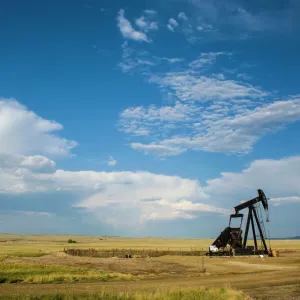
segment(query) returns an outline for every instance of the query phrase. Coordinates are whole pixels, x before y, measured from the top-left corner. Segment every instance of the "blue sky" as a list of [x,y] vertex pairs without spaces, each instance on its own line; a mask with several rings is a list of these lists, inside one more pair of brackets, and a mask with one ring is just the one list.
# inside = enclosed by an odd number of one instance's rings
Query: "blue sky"
[[270,222],[269,229],[273,237],[300,235],[297,211],[300,207],[300,122],[299,54],[300,40],[300,1],[261,1],[221,0],[113,1],[14,1],[1,1],[0,18],[0,98],[0,220],[2,232],[36,233],[105,234],[132,236],[213,237],[227,225],[228,215],[236,204],[254,197],[258,188],[262,188],[270,199]]

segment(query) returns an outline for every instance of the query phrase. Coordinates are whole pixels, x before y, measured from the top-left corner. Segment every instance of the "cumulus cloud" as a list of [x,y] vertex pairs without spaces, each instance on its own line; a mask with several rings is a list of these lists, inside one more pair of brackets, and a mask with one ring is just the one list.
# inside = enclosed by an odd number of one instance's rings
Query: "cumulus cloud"
[[170,31],[174,32],[176,27],[178,26],[178,22],[173,18],[170,18],[168,24],[167,23],[167,27]]
[[115,159],[111,156],[110,155],[108,162],[107,161],[108,166],[113,166],[117,165],[117,160]]
[[42,154],[66,156],[70,155],[70,151],[78,144],[74,141],[71,141],[60,137],[55,133],[63,129],[62,125],[54,121],[44,119],[33,112],[29,110],[14,99],[0,99],[0,153],[6,153],[18,155]]
[[51,160],[46,157],[40,155],[28,156],[20,155],[4,154],[0,153],[0,167],[5,168],[26,168],[32,170],[36,170],[43,171],[52,170],[55,168],[56,164],[53,160]]
[[173,18],[170,18],[169,20],[169,24],[170,24],[175,27],[179,26],[178,25],[177,21]]
[[[89,171],[71,172],[60,170],[55,171],[51,173],[41,173],[32,171],[27,169],[0,168],[0,193],[5,194],[16,194],[41,193],[46,194],[52,192],[61,193],[66,192],[81,195],[82,200],[78,202],[75,206],[85,209],[89,213],[94,214],[107,223],[114,223],[114,225],[135,225],[155,218],[164,219],[170,219],[170,214],[175,218],[195,218],[199,212],[207,212],[221,214],[226,213],[225,209],[219,208],[207,202],[207,196],[203,193],[199,183],[195,180],[186,179],[174,176],[170,176],[155,174],[147,172],[99,172]],[[144,201],[150,197],[155,201]],[[124,218],[128,215],[128,219]]]
[[[255,197],[257,188],[262,188],[273,205],[284,203],[299,203],[300,195],[299,181],[300,177],[300,156],[296,156],[277,160],[255,160],[245,169],[240,172],[222,172],[219,177],[209,180],[202,185],[196,180],[147,172],[118,172],[72,171],[57,170],[50,173],[43,173],[23,168],[0,168],[0,193],[7,195],[22,195],[39,193],[41,199],[48,193],[56,192],[57,198],[60,193],[69,192],[78,199],[74,205],[74,209],[78,208],[108,224],[120,227],[128,226],[133,228],[137,225],[151,221],[201,218],[202,214],[228,215],[231,211],[233,206],[240,202]],[[42,215],[48,215],[46,210]]]
[[125,18],[125,11],[122,9],[120,9],[118,15],[117,20],[118,22],[118,26],[124,38],[129,39],[131,39],[137,41],[150,42],[150,41],[146,34],[137,30],[134,29],[129,20]]
[[299,168],[300,166],[300,156],[295,156],[293,157],[283,158],[278,160],[268,159],[255,160],[245,169],[241,172],[234,173],[230,172],[222,172],[219,178],[208,180],[206,185],[203,189],[205,193],[209,194],[221,201],[233,201],[229,199],[237,198],[244,200],[249,199],[253,190],[262,187],[268,198],[274,199],[279,198],[291,199],[290,197],[300,197],[300,187],[298,183],[300,178]]

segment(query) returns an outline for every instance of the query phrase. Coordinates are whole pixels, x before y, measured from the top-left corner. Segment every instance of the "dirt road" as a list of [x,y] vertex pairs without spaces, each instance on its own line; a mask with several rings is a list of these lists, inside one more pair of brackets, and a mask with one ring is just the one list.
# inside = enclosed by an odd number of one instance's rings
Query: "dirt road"
[[149,290],[159,288],[187,288],[208,287],[212,286],[216,287],[227,286],[243,290],[256,299],[282,299],[289,300],[300,299],[300,270],[291,270],[287,271],[278,271],[243,274],[228,274],[224,276],[214,276],[186,277],[144,280],[125,282],[106,282],[55,284],[4,284],[0,285],[0,295],[26,294],[31,293],[36,294],[54,292],[52,293],[94,292],[103,290],[110,291],[136,291]]

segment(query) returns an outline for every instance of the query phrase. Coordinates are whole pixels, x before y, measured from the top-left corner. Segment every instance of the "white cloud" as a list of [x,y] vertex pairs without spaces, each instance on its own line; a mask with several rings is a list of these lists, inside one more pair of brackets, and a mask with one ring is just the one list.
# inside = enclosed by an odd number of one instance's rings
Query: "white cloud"
[[178,22],[173,18],[170,18],[169,21],[168,25],[167,23],[167,27],[170,31],[174,32],[176,27],[178,26]]
[[224,52],[209,52],[205,53],[202,53],[199,58],[190,62],[187,66],[185,70],[173,72],[171,71],[165,73],[157,74],[149,72],[150,73],[149,82],[158,84],[161,89],[171,95],[176,99],[183,101],[195,102],[196,101],[216,101],[228,99],[248,98],[253,99],[258,99],[268,96],[268,93],[264,91],[260,88],[246,83],[234,80],[225,80],[225,77],[222,73],[209,75],[204,75],[204,72],[207,72],[211,66],[216,64],[218,57],[222,55],[226,58],[230,57],[233,54]]
[[221,55],[229,55],[229,53],[221,52],[210,52],[206,53],[201,53],[200,58],[197,59],[188,64],[191,69],[199,69],[208,66],[210,66],[216,63],[216,58]]
[[219,73],[217,74],[213,74],[211,75],[220,80],[224,80],[227,78],[223,75],[225,74]]
[[247,2],[231,0],[221,0],[217,1],[205,0],[190,0],[195,5],[194,12],[198,19],[202,20],[204,19],[210,23],[211,23],[222,32],[222,38],[228,37],[228,32],[230,32],[230,37],[250,34],[255,33],[262,33],[265,35],[271,32],[277,34],[295,34],[299,29],[299,24],[298,20],[299,12],[299,1],[289,1],[284,3],[287,5],[275,7],[271,9],[267,6],[256,7],[256,9],[249,9],[249,6]]
[[118,26],[124,38],[133,40],[138,41],[150,42],[150,41],[145,33],[135,30],[132,26],[129,20],[125,18],[125,13],[123,9],[120,9],[119,12],[117,19],[118,22]]
[[152,105],[146,108],[142,106],[128,108],[120,113],[119,129],[129,134],[136,135],[134,136],[148,135],[157,127],[164,128],[165,132],[169,129],[174,129],[184,124],[189,123],[196,114],[199,113],[199,109],[193,105],[183,104],[177,101],[174,105],[158,107]]
[[148,144],[136,143],[132,143],[131,145],[132,149],[144,152],[146,154],[152,154],[156,155],[160,157],[171,156],[175,156],[181,154],[186,151],[182,148],[183,147],[177,146],[179,147],[160,144]]
[[[71,172],[60,170],[50,173],[40,173],[31,171],[27,169],[4,168],[0,168],[0,193],[5,194],[17,194],[22,195],[30,193],[38,193],[42,192],[44,195],[50,192],[60,193],[69,191],[74,195],[81,195],[81,200],[74,206],[86,209],[88,213],[96,215],[104,222],[116,225],[133,225],[157,218],[167,220],[172,215],[172,219],[183,218],[195,218],[199,212],[207,212],[220,214],[224,213],[224,209],[216,207],[207,202],[207,195],[202,193],[202,189],[197,181],[173,176],[154,174],[147,172],[103,172],[85,171]],[[150,198],[154,201],[145,201]]]
[[188,19],[188,18],[184,12],[180,12],[178,15],[178,19],[181,19],[187,21]]
[[153,66],[157,63],[156,62],[151,60],[151,58],[148,58],[143,52],[141,53],[128,46],[128,42],[126,41],[125,41],[122,46],[122,60],[118,65],[124,73],[128,73],[138,69],[141,72],[148,69],[148,68]]
[[43,212],[31,211],[17,211],[17,213],[20,213],[25,215],[34,216],[43,216],[50,217],[53,215],[47,212]]
[[207,24],[203,23],[200,25],[196,26],[196,30],[200,32],[206,32],[211,33],[216,31],[211,24]]
[[62,130],[63,126],[57,122],[44,119],[40,117],[13,99],[0,99],[0,153],[5,153],[17,155],[43,154],[54,155],[59,155],[66,156],[70,154],[71,149],[78,145],[76,142],[64,139],[55,134],[58,131]]
[[[156,74],[152,73],[150,69],[146,72],[149,82],[157,84],[163,93],[173,102],[169,105],[160,107],[154,106],[145,107],[141,106],[128,108],[120,114],[119,130],[133,136],[147,136],[147,143],[143,140],[136,140],[131,143],[132,148],[148,154],[152,153],[159,156],[178,155],[188,150],[245,154],[251,151],[254,144],[262,137],[269,132],[274,132],[286,124],[299,120],[298,102],[296,98],[289,101],[278,101],[271,103],[269,99],[269,93],[256,86],[227,78],[221,73],[213,73],[209,77],[202,73],[217,62],[217,57],[221,56],[228,57],[232,53],[218,52],[201,53],[199,58],[188,63],[186,70]],[[159,61],[164,58],[154,58]],[[287,113],[290,109],[293,113]]]
[[158,59],[165,60],[170,63],[172,63],[170,64],[182,62],[185,60],[182,58],[172,58],[162,57]]
[[271,197],[270,201],[273,206],[278,206],[282,204],[291,203],[297,203],[299,202],[300,204],[300,197],[298,196],[291,196],[289,197],[272,198]]
[[[300,188],[299,184],[300,176],[300,156],[296,156],[277,160],[257,160],[251,163],[250,166],[240,172],[233,173],[225,172],[221,173],[219,177],[209,180],[202,186],[198,181],[179,177],[145,172],[106,172],[80,171],[74,172],[59,170],[49,173],[41,173],[27,169],[5,168],[0,168],[0,193],[8,195],[17,194],[22,195],[42,192],[41,197],[50,192],[56,192],[58,197],[61,192],[71,191],[73,196],[81,197],[73,206],[84,209],[86,213],[95,216],[105,223],[123,227],[132,226],[150,221],[201,218],[202,213],[213,213],[219,215],[225,215],[229,214],[233,206],[240,202],[255,197],[257,188],[262,188],[273,205],[280,203],[300,203]],[[41,212],[29,211],[28,214],[46,216],[51,215],[47,211]]]
[[149,82],[157,83],[161,88],[170,90],[176,97],[182,101],[205,101],[221,99],[243,98],[247,97],[254,98],[260,98],[268,95],[258,87],[251,86],[251,85],[231,80],[217,80],[219,79],[205,76],[200,76],[191,71],[185,71],[181,72],[170,72],[161,77],[153,75]]
[[0,167],[5,168],[24,168],[32,170],[45,171],[54,169],[56,165],[54,161],[49,159],[46,157],[38,155],[30,156],[19,155],[5,154],[0,153]]
[[[203,111],[194,106],[188,111],[188,104],[185,109],[186,113],[185,118],[190,121],[184,124],[183,128],[190,128],[189,133],[183,136],[177,135],[162,139],[158,142],[153,142],[149,144],[137,143],[131,144],[132,148],[159,156],[168,156],[177,155],[189,150],[214,152],[237,153],[244,154],[250,152],[254,144],[267,133],[274,132],[278,130],[287,124],[300,121],[300,99],[296,98],[288,101],[278,101],[264,106],[251,109],[248,103],[242,104],[227,103],[224,105],[214,105],[206,107]],[[149,115],[143,115],[148,119],[148,123],[142,121],[140,126],[144,126],[149,132],[154,131],[157,135],[159,132],[155,131],[156,122],[151,123]],[[167,132],[163,126],[158,127],[161,131],[161,136],[164,136]],[[172,128],[175,129],[181,124],[177,122]],[[164,151],[158,151],[159,148]],[[155,115],[154,111],[151,115]],[[144,109],[140,108],[141,112]]]
[[175,27],[179,26],[178,25],[177,21],[173,18],[170,18],[169,20],[169,24],[170,24]]
[[144,13],[151,15],[155,15],[157,12],[154,10],[148,9],[143,11],[146,12]]
[[285,201],[281,198],[289,199],[300,196],[300,186],[298,183],[300,179],[300,156],[293,157],[283,158],[278,160],[268,159],[257,160],[252,162],[249,167],[238,173],[222,172],[220,177],[207,181],[207,185],[203,188],[204,192],[212,197],[221,201],[232,201],[234,198],[242,200],[250,199],[254,189],[262,188],[266,194],[267,197],[272,199],[280,198],[282,199],[277,201]]
[[252,78],[251,76],[245,73],[238,73],[237,76],[237,78],[245,80],[248,80]]
[[108,162],[107,161],[108,166],[113,166],[117,165],[117,160],[116,160],[111,156],[110,155]]
[[146,22],[144,17],[143,16],[137,19],[136,20],[136,25],[140,27],[140,28],[144,28],[148,26],[148,23]]
[[171,25],[169,24],[168,23],[167,27],[170,31],[174,32],[175,31]]
[[158,28],[158,23],[156,22],[147,20],[146,17],[142,16],[140,18],[136,19],[136,25],[140,27],[141,29],[142,30],[146,32],[150,30],[157,30]]

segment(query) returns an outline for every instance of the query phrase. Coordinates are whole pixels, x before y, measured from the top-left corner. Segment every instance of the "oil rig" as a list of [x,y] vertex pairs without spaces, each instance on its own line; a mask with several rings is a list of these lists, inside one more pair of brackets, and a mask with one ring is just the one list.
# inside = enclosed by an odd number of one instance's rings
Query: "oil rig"
[[[268,248],[266,242],[266,235],[265,228],[260,207],[261,204],[263,208],[268,214],[268,201],[264,193],[261,189],[258,189],[258,196],[242,203],[234,207],[235,213],[230,215],[229,224],[221,233],[209,248],[209,252],[205,255],[214,256],[224,256],[247,255],[265,255],[274,256],[274,251]],[[242,226],[244,214],[240,212],[248,208],[248,213],[244,237],[243,236]],[[254,246],[247,246],[249,230],[252,230],[252,234],[254,242]],[[233,220],[240,225],[237,227],[232,227],[231,224]],[[261,245],[258,245],[258,238],[260,237]],[[266,222],[269,222],[268,216]]]

